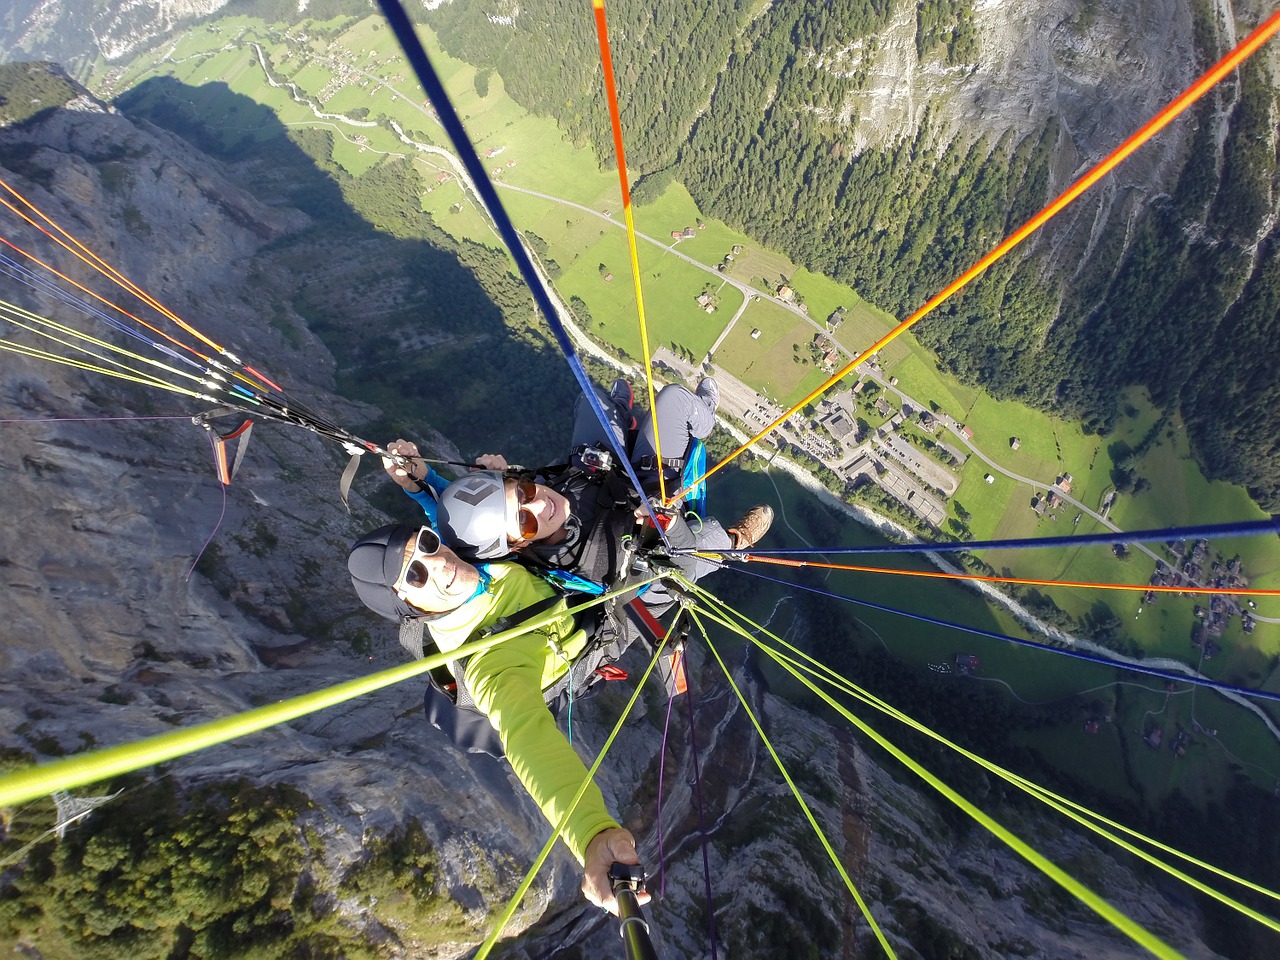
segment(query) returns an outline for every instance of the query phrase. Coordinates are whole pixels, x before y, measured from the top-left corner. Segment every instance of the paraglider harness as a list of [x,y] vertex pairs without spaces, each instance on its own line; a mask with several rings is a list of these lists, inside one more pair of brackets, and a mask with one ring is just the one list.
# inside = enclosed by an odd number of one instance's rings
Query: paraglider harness
[[[662,538],[649,520],[637,521],[635,514],[643,501],[614,463],[612,453],[598,446],[584,445],[574,450],[570,462],[521,473],[518,479],[539,481],[558,493],[571,489],[579,502],[587,502],[594,492],[590,525],[579,532],[576,545],[554,565],[543,560],[535,550],[524,553],[518,559],[537,574],[564,591],[594,595],[627,587],[627,582],[647,578],[653,565],[665,562],[655,549]],[[695,439],[686,459],[662,461],[664,472],[672,469],[687,482],[699,477],[705,469],[706,455],[703,443]],[[705,519],[705,482],[699,482],[689,492],[685,508]],[[638,594],[628,592],[612,603],[615,608],[623,606]],[[660,523],[674,511],[655,509]]]
[[[641,500],[613,467],[607,451],[589,448],[575,452],[575,461],[518,474],[524,480],[536,477],[557,492],[585,482],[578,499],[595,492],[595,510],[587,530],[582,530],[565,567],[551,567],[530,554],[515,558],[558,591],[552,596],[477,631],[467,642],[520,626],[548,611],[564,599],[577,629],[585,630],[589,641],[562,678],[542,692],[548,708],[557,717],[572,702],[595,696],[607,682],[628,679],[628,672],[615,665],[638,636],[650,645],[662,636],[662,628],[638,599],[649,584],[626,590],[627,583],[649,580],[656,566],[671,562],[654,550],[661,539],[649,521],[637,521],[634,512]],[[487,717],[477,707],[464,681],[466,660],[459,660],[431,671],[423,703],[428,720],[463,750],[502,758],[503,748]],[[619,595],[585,610],[574,609],[592,597],[621,588]]]

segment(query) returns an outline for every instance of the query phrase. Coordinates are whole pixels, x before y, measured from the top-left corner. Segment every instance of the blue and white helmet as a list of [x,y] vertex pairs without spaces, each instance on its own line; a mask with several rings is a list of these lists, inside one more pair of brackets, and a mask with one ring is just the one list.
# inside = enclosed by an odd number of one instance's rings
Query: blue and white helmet
[[509,523],[507,499],[503,475],[495,471],[478,471],[466,475],[448,485],[439,498],[439,524],[441,533],[459,555],[468,559],[487,560],[499,559],[511,553],[508,538]]

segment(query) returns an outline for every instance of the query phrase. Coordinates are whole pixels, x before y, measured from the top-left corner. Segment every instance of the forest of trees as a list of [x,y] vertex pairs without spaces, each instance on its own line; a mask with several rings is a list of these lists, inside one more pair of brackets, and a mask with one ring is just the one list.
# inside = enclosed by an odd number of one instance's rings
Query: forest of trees
[[[702,210],[743,229],[806,267],[834,276],[899,317],[916,308],[1049,201],[1054,159],[1074,149],[1054,118],[1027,137],[997,131],[951,141],[935,116],[926,116],[916,133],[859,153],[852,146],[859,118],[844,110],[848,95],[866,84],[866,61],[894,6],[886,0],[815,0],[773,5],[758,14],[740,0],[717,0],[692,10],[673,1],[610,7],[610,26],[633,180],[659,188],[671,177],[685,183]],[[1264,63],[1251,60],[1216,100],[1210,97],[1181,121],[1193,132],[1180,174],[1169,180],[1170,191],[1144,208],[1132,196],[1118,203],[1086,262],[1049,263],[1054,230],[1016,252],[915,330],[945,367],[996,396],[1022,400],[1105,433],[1115,420],[1120,394],[1131,384],[1145,385],[1159,403],[1181,410],[1204,472],[1247,486],[1263,506],[1280,512],[1280,407],[1273,403],[1277,354],[1276,232],[1257,240],[1270,221],[1277,164],[1271,128],[1277,93]],[[489,4],[446,4],[428,18],[448,49],[466,59],[499,69],[512,96],[533,111],[554,116],[575,140],[612,157],[592,24],[569,0],[556,0],[499,28],[488,22]],[[917,5],[917,47],[922,56],[958,63],[973,57],[972,8],[961,0],[930,0]],[[1220,55],[1208,5],[1196,4],[1198,47],[1204,63]],[[1214,113],[1233,103],[1225,142],[1218,146]],[[838,69],[823,69],[826,57],[838,57]]]

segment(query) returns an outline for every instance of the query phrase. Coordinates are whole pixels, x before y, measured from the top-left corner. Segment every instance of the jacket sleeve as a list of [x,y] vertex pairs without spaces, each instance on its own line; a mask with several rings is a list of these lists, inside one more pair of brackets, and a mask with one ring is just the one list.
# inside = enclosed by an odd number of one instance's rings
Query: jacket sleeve
[[416,492],[404,491],[407,496],[419,504],[427,518],[429,525],[434,529],[438,528],[437,518],[438,512],[437,499],[450,482],[428,465],[427,474],[420,482],[422,489]]
[[[542,698],[541,683],[547,658],[553,655],[544,636],[536,631],[504,642],[471,658],[467,665],[465,681],[478,707],[484,712],[499,735],[514,772],[553,828],[559,825],[587,774],[586,766],[562,734]],[[561,829],[561,836],[580,863],[588,843],[599,831],[619,825],[606,808],[600,789],[592,781]]]

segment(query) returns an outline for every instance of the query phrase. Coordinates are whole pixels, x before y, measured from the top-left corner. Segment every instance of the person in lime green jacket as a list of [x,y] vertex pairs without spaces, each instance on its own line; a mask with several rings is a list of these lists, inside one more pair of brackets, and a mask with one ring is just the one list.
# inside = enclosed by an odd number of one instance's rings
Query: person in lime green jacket
[[[440,652],[450,653],[490,627],[556,595],[552,587],[515,563],[473,565],[460,559],[431,529],[395,525],[379,528],[359,540],[351,549],[347,563],[356,591],[369,609],[402,623],[402,641],[425,623]],[[553,827],[560,824],[588,770],[562,733],[543,699],[543,691],[562,678],[588,641],[562,600],[548,609],[563,615],[467,658],[461,680],[480,710],[488,717],[519,780]],[[607,874],[611,863],[638,864],[634,837],[609,814],[599,788],[592,782],[561,828],[561,837],[584,868],[582,890],[588,901],[616,913],[617,907]]]

